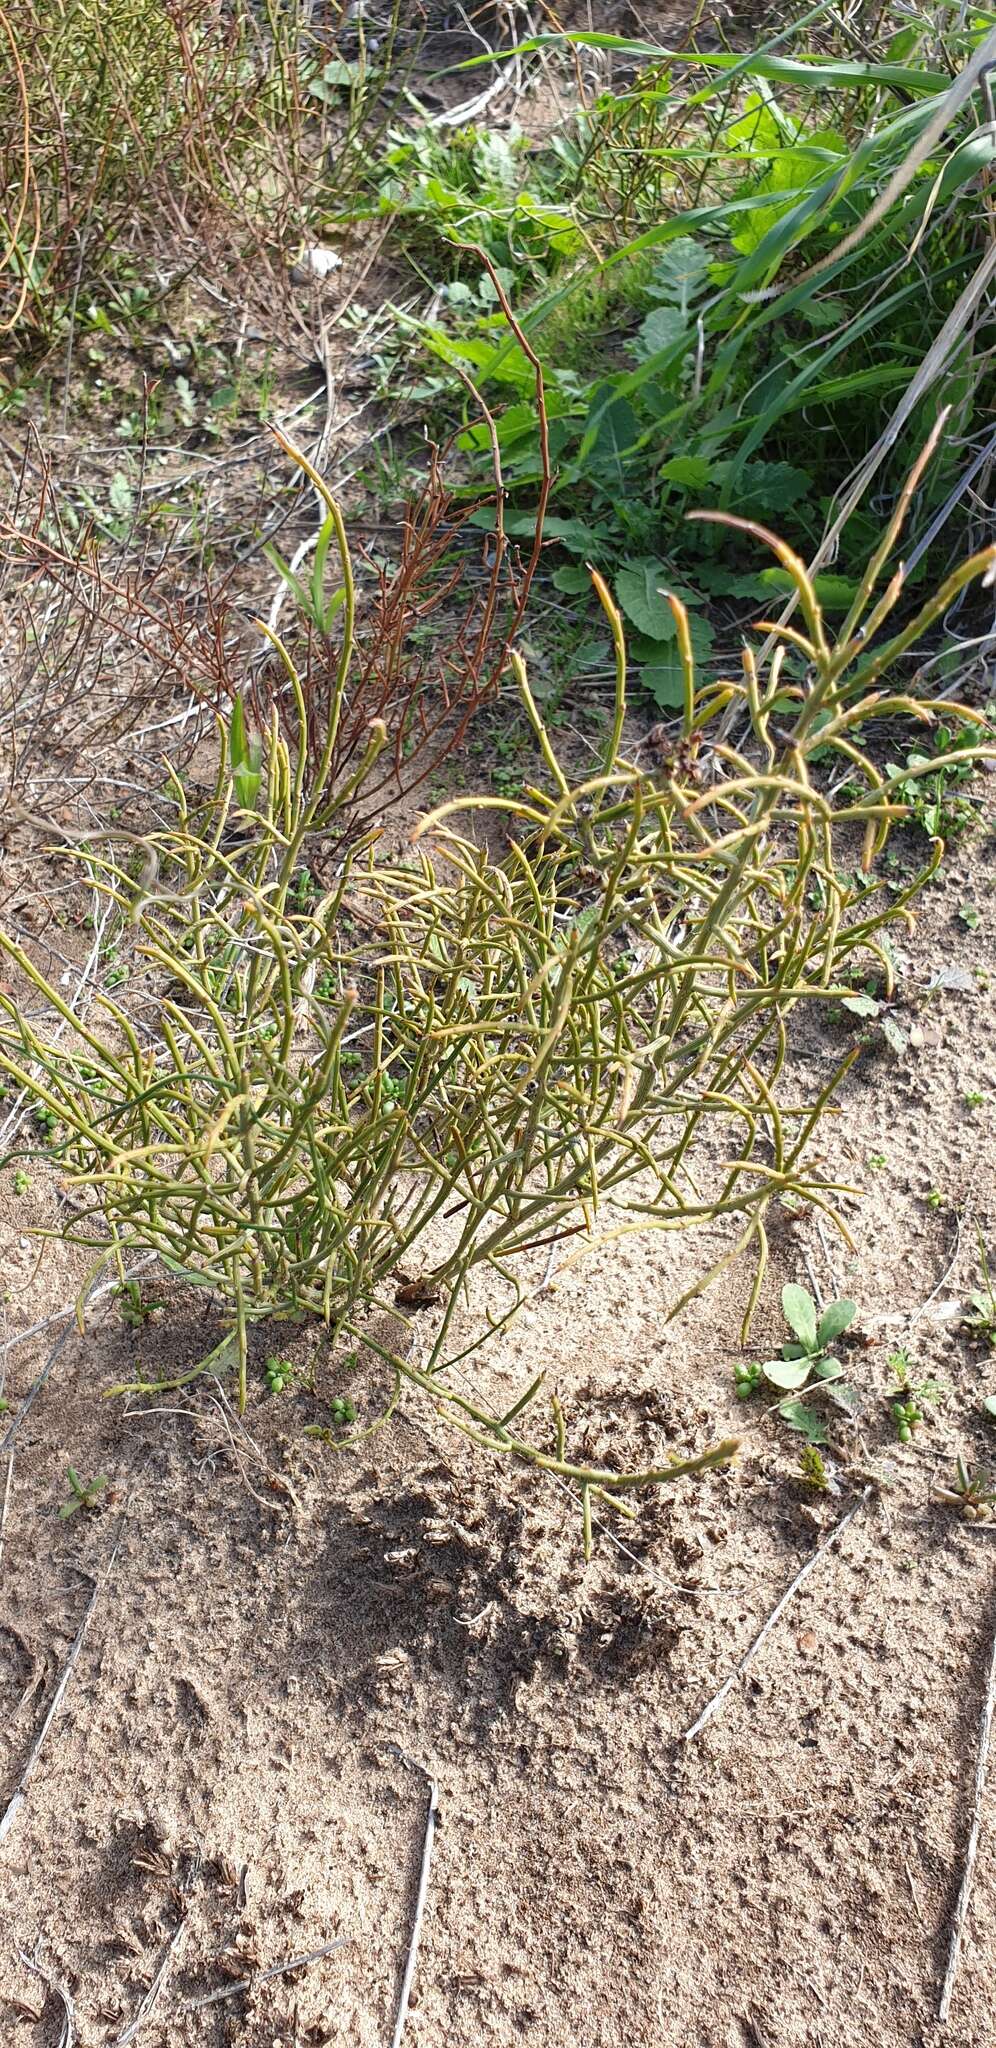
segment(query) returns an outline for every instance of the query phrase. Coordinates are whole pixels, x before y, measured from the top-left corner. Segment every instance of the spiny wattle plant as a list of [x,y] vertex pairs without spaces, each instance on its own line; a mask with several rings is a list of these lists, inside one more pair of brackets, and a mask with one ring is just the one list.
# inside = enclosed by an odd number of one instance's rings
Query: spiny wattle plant
[[[879,683],[969,581],[996,566],[996,547],[966,562],[898,634],[885,633],[902,574],[878,589],[915,477],[879,545],[839,640],[829,640],[811,582],[792,549],[755,527],[793,581],[803,625],[771,628],[775,651],[764,673],[746,650],[741,678],[697,689],[686,612],[674,601],[685,688],[682,717],[646,767],[623,754],[627,662],[620,618],[596,576],[616,649],[616,709],[599,767],[572,783],[536,708],[521,659],[510,666],[543,763],[542,783],[519,798],[450,802],[422,821],[409,861],[381,859],[375,828],[348,829],[387,737],[375,720],[362,759],[339,781],[329,772],[350,677],[355,593],[339,508],[327,500],[342,569],[339,658],[320,755],[292,752],[277,720],[254,732],[240,702],[220,725],[215,788],[196,807],[171,773],[169,823],[136,839],[109,831],[73,853],[110,904],[132,978],[79,1015],[13,937],[0,933],[13,982],[0,996],[0,1066],[64,1132],[63,1164],[75,1207],[60,1234],[94,1251],[97,1269],[140,1248],[217,1297],[227,1333],[210,1360],[233,1363],[245,1406],[251,1326],[309,1317],[389,1364],[395,1391],[408,1381],[481,1445],[558,1475],[579,1491],[588,1546],[594,1500],[628,1511],[631,1492],[730,1459],[730,1440],[662,1468],[614,1471],[570,1457],[561,1407],[529,1436],[525,1416],[541,1400],[542,1375],[500,1414],[467,1376],[482,1343],[510,1322],[528,1293],[522,1259],[538,1247],[585,1245],[636,1230],[676,1231],[729,1218],[731,1247],[672,1312],[743,1251],[756,1253],[755,1303],[767,1260],[766,1217],[778,1201],[812,1203],[839,1222],[835,1187],[806,1154],[847,1058],[808,1104],[783,1079],[793,1010],[839,1001],[873,961],[890,978],[882,930],[901,917],[941,854],[899,891],[869,872],[901,806],[860,736],[874,718],[933,719],[931,707]],[[439,1306],[421,1363],[411,1356],[397,1276],[413,1266]],[[297,670],[277,640],[303,733],[308,722]],[[489,1303],[470,1337],[476,1278],[487,1277]],[[146,1394],[189,1382],[211,1361],[199,1360],[178,1380],[138,1386]],[[847,788],[833,797],[826,758],[847,767]],[[971,723],[974,713],[945,703],[945,720]],[[856,834],[863,837],[865,878],[854,877]],[[59,1028],[37,1023],[40,996]]]

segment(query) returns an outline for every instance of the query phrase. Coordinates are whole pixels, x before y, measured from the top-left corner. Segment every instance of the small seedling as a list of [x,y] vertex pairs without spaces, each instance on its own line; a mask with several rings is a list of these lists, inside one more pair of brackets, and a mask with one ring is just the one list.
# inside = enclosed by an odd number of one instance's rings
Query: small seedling
[[996,1295],[985,1244],[979,1231],[978,1236],[981,1286],[971,1292],[967,1309],[962,1319],[962,1328],[971,1335],[987,1344],[990,1349],[996,1350]]
[[857,1312],[856,1303],[846,1298],[830,1302],[822,1312],[808,1290],[796,1284],[787,1284],[782,1291],[783,1314],[794,1337],[783,1345],[781,1357],[734,1368],[737,1398],[746,1399],[764,1381],[788,1397],[777,1404],[777,1413],[788,1426],[804,1435],[811,1447],[826,1441],[826,1431],[819,1413],[795,1396],[807,1389],[812,1392],[823,1386],[838,1406],[849,1411],[853,1405],[853,1391],[843,1379],[841,1364],[828,1348],[849,1327]]
[[875,1170],[879,1170],[884,1169],[887,1164],[887,1158],[885,1154],[880,1152],[867,1154],[867,1164],[870,1169]]
[[334,1426],[341,1428],[351,1425],[356,1420],[356,1409],[354,1404],[349,1398],[335,1397],[330,1404],[332,1421]]
[[161,1300],[144,1301],[139,1283],[134,1279],[122,1283],[115,1291],[122,1319],[130,1327],[136,1328],[160,1321],[165,1306]]
[[18,1196],[23,1196],[29,1192],[30,1186],[29,1175],[22,1169],[16,1169],[13,1178],[13,1185],[14,1193]]
[[910,1443],[915,1429],[924,1421],[924,1405],[934,1405],[943,1400],[945,1390],[938,1381],[928,1378],[914,1382],[912,1376],[913,1362],[905,1349],[900,1349],[889,1356],[888,1363],[905,1398],[890,1402],[890,1411],[900,1443]]
[[94,1512],[101,1504],[100,1497],[108,1483],[105,1474],[88,1481],[84,1481],[73,1466],[67,1468],[67,1478],[71,1490],[69,1497],[60,1507],[58,1512],[61,1519],[68,1519],[80,1509]]
[[986,1521],[990,1519],[996,1495],[992,1488],[991,1475],[981,1467],[973,1473],[960,1454],[956,1461],[955,1477],[950,1487],[940,1487],[936,1489],[937,1498],[959,1508],[967,1520]]
[[44,1139],[51,1141],[54,1137],[59,1127],[59,1120],[54,1110],[43,1104],[37,1107],[34,1112],[34,1120]]
[[928,1207],[936,1210],[941,1208],[946,1205],[947,1198],[945,1194],[942,1190],[933,1187],[928,1193],[925,1199]]
[[958,913],[959,920],[968,931],[975,932],[980,926],[980,913],[974,905],[966,902],[960,906]]
[[810,1441],[805,1444],[800,1455],[799,1466],[801,1475],[807,1484],[820,1491],[828,1491],[829,1481],[824,1460],[816,1444]]
[[317,893],[317,885],[309,868],[304,866],[297,869],[292,878],[288,893],[288,899],[292,908],[303,914],[307,912],[315,901]]
[[966,1107],[970,1109],[978,1108],[983,1106],[986,1098],[982,1090],[965,1090],[963,1098]]
[[783,1346],[781,1358],[762,1362],[761,1371],[772,1387],[789,1392],[801,1392],[813,1376],[820,1381],[837,1380],[842,1372],[840,1362],[830,1354],[829,1347],[849,1327],[857,1313],[856,1303],[847,1298],[831,1301],[821,1313],[807,1289],[791,1282],[782,1289],[782,1308],[794,1338]]

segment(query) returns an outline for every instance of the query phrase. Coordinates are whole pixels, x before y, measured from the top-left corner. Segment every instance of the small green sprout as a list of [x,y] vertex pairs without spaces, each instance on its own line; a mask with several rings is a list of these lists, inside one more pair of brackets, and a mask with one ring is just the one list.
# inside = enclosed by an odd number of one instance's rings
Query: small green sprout
[[30,1182],[28,1174],[19,1167],[15,1172],[13,1178],[13,1185],[14,1193],[20,1197],[28,1193],[30,1188]]
[[115,1291],[115,1298],[118,1302],[122,1319],[129,1327],[137,1328],[160,1321],[164,1308],[163,1302],[157,1299],[145,1302],[139,1282],[133,1279],[122,1283]]
[[973,1089],[964,1091],[963,1099],[966,1107],[973,1109],[983,1106],[986,1099],[984,1094],[981,1090]]
[[35,1123],[44,1138],[49,1142],[53,1139],[59,1127],[59,1119],[55,1111],[44,1103],[36,1107],[33,1114]]
[[888,1364],[905,1398],[890,1402],[890,1411],[900,1443],[910,1443],[915,1430],[924,1420],[924,1407],[935,1405],[943,1400],[946,1390],[939,1381],[929,1378],[913,1380],[914,1362],[904,1347],[889,1355]]
[[347,1427],[356,1421],[356,1409],[354,1404],[349,1398],[337,1397],[330,1402],[330,1407],[333,1425],[340,1428]]
[[800,1392],[814,1375],[820,1381],[838,1380],[842,1370],[839,1361],[830,1354],[829,1347],[852,1323],[857,1313],[856,1303],[846,1298],[832,1301],[821,1312],[808,1290],[791,1282],[782,1289],[782,1306],[786,1322],[793,1333],[793,1339],[782,1346],[781,1358],[762,1362],[761,1371],[773,1388],[788,1392]]
[[885,1168],[887,1164],[887,1157],[884,1153],[878,1152],[867,1154],[867,1164],[870,1169],[875,1170],[880,1170]]
[[927,1205],[934,1210],[944,1207],[947,1201],[947,1197],[943,1191],[937,1188],[931,1188],[925,1198]]
[[980,914],[978,910],[973,904],[966,902],[960,906],[958,913],[959,920],[967,930],[974,932],[978,929],[980,922]]
[[94,1512],[100,1505],[100,1496],[108,1483],[105,1474],[88,1481],[83,1480],[74,1467],[68,1466],[67,1479],[71,1490],[68,1499],[60,1505],[58,1512],[60,1519],[68,1519],[81,1509]]
[[989,1521],[996,1498],[990,1474],[981,1467],[973,1473],[963,1458],[960,1454],[956,1460],[955,1476],[950,1486],[936,1488],[937,1498],[960,1509],[965,1518],[972,1521]]
[[806,1442],[803,1447],[800,1455],[799,1464],[800,1473],[807,1484],[819,1491],[828,1491],[829,1481],[824,1460],[815,1442]]
[[289,900],[294,908],[302,913],[307,912],[315,901],[317,894],[317,884],[309,868],[304,866],[295,870],[288,891]]
[[965,1332],[988,1345],[990,1349],[996,1350],[996,1294],[987,1253],[981,1230],[977,1230],[980,1265],[981,1286],[970,1294],[967,1308],[962,1320],[962,1327]]

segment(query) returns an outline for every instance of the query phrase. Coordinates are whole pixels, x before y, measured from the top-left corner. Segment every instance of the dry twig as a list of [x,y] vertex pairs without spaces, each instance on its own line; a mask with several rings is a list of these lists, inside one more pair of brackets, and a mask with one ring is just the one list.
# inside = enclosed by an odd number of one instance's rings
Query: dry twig
[[835,1545],[844,1530],[871,1496],[874,1488],[868,1484],[855,1504],[840,1518],[826,1539],[805,1562],[784,1592],[744,1654],[695,1721],[684,1733],[681,1739],[686,1742],[695,1738],[715,1715],[739,1678],[750,1664],[794,1596],[823,1555]]
[[50,1729],[56,1717],[83,1647],[99,1595],[113,1567],[115,1553],[113,1553],[104,1576],[94,1583],[92,1593],[77,1634],[63,1668],[51,1702],[14,1792],[0,1820],[0,1845],[6,1839],[25,1800],[27,1786],[39,1759]]
[[939,2022],[945,2023],[949,2017],[970,1901],[981,1827],[981,1816],[996,1699],[996,1626],[994,1626],[986,1691],[980,1724],[971,1825],[965,1854],[962,1881],[954,1914],[948,1961],[938,2011]]
[[246,1995],[257,1986],[309,1965],[343,1948],[346,1944],[346,1937],[341,1937],[310,1952],[294,1956],[285,1961],[237,1982],[221,1987],[210,1993],[186,2002],[175,2010],[174,2016],[178,2017],[230,1998]]
[[392,1750],[407,1768],[421,1773],[430,1788],[418,1885],[409,1948],[399,1997],[397,2017],[391,2048],[400,2048],[408,2012],[427,1897],[438,1805],[438,1785],[427,1768],[410,1757],[396,1745],[390,1745]]
[[18,1945],[17,1953],[24,1966],[41,1980],[46,1989],[60,2001],[63,2009],[63,2018],[57,2048],[73,2048],[77,2038],[74,2006],[71,1996],[61,1983],[37,1961],[41,1941],[38,1936],[33,1957]]

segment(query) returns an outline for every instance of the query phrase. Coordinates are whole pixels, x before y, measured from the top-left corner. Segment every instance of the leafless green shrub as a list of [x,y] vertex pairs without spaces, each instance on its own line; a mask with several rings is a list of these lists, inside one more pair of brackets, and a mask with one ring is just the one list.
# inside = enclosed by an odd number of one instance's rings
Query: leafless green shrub
[[[79,850],[133,950],[133,979],[79,1017],[13,938],[0,934],[17,990],[0,994],[0,1067],[62,1126],[74,1213],[63,1236],[94,1250],[98,1268],[140,1247],[218,1297],[226,1322],[245,1405],[249,1327],[260,1320],[310,1317],[381,1355],[400,1384],[413,1382],[481,1445],[560,1475],[580,1491],[588,1541],[593,1497],[624,1507],[628,1492],[730,1458],[730,1441],[658,1471],[594,1470],[568,1456],[566,1424],[555,1402],[552,1448],[521,1433],[541,1379],[500,1416],[453,1374],[525,1299],[521,1260],[534,1247],[731,1219],[732,1244],[695,1293],[743,1251],[756,1253],[755,1302],[767,1260],[766,1215],[779,1198],[816,1204],[840,1225],[834,1186],[806,1155],[847,1059],[808,1104],[783,1085],[788,1022],[797,1005],[839,1001],[871,959],[890,977],[881,931],[906,915],[924,874],[897,893],[868,872],[902,806],[861,739],[872,719],[934,716],[929,706],[888,690],[888,670],[962,588],[996,564],[996,548],[965,562],[900,633],[886,634],[902,575],[878,588],[904,509],[890,523],[838,641],[829,641],[811,583],[791,548],[754,527],[794,580],[803,626],[783,628],[767,672],[745,651],[742,680],[696,689],[686,613],[673,602],[685,673],[684,715],[648,770],[622,754],[627,664],[620,618],[598,578],[618,657],[615,717],[598,772],[572,786],[534,703],[521,659],[512,669],[544,763],[544,784],[517,801],[493,798],[446,804],[423,822],[410,864],[379,859],[375,830],[345,830],[386,741],[383,723],[372,723],[364,756],[344,781],[329,776],[350,676],[355,596],[342,517],[326,499],[341,563],[340,652],[321,756],[293,755],[277,723],[253,735],[240,702],[222,725],[215,791],[198,809],[171,773],[172,822],[138,841]],[[384,1312],[402,1329],[396,1275],[412,1262],[443,1305],[424,1364],[382,1336]],[[489,1276],[509,1305],[461,1343],[454,1319],[474,1275]],[[835,800],[818,783],[829,754],[862,792]],[[308,729],[299,676],[278,641],[302,731]],[[335,846],[334,871],[315,880],[323,840]],[[853,878],[855,833],[864,838],[865,880]],[[484,845],[482,823],[507,828],[496,852]],[[35,1021],[39,996],[65,1036]],[[946,719],[971,722],[973,713],[946,704]],[[723,738],[735,708],[743,738]]]

